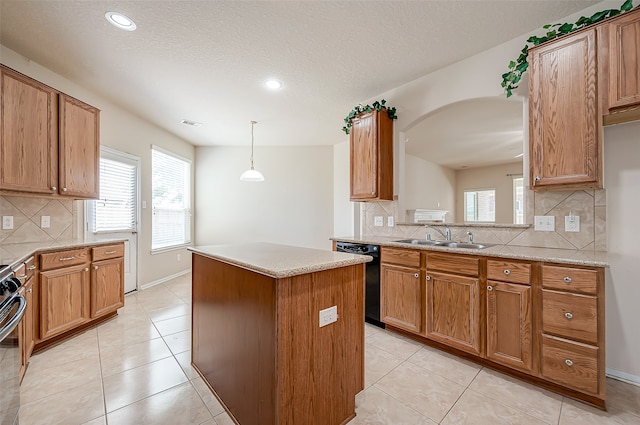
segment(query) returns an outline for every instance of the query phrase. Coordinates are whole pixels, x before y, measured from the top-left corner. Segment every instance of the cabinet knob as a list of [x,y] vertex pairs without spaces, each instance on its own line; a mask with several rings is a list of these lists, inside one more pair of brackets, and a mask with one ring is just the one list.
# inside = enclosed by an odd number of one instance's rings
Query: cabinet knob
[[52,191],[56,191],[57,189],[57,187],[56,186],[52,186],[51,189]]
[[573,361],[569,359],[566,359],[565,362],[566,365],[569,366],[573,366]]
[[431,278],[430,276],[426,276],[426,280],[428,281],[432,279]]
[[374,196],[375,195],[375,191],[372,191],[371,194],[372,195]]
[[564,315],[567,319],[571,319],[573,318],[573,314],[569,312],[568,312]]
[[414,275],[415,278],[418,278],[419,276],[418,272],[417,274],[416,272]]
[[510,271],[509,269],[505,269],[504,272],[505,275],[510,275]]
[[85,272],[88,272],[89,270],[88,266],[87,268],[84,269]]
[[492,291],[493,289],[493,287],[491,286],[487,286],[487,291]]
[[535,176],[534,181],[536,182],[538,182],[542,179],[538,176]]
[[32,291],[32,288],[29,289],[25,292],[29,293],[32,293],[33,289]]
[[63,192],[66,192],[67,190],[66,186],[65,188],[64,186],[62,189]]
[[94,266],[94,270],[98,270],[99,267],[98,266]]
[[564,282],[567,283],[571,283],[572,281],[572,279],[568,276],[567,276],[563,278]]

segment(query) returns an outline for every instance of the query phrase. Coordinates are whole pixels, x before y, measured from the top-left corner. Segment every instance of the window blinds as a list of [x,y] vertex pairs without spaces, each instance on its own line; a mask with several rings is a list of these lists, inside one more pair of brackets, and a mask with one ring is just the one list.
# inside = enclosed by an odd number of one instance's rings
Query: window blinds
[[122,162],[100,158],[100,188],[99,199],[95,201],[94,215],[94,232],[135,231],[136,227],[135,219],[136,197],[136,167]]
[[152,233],[152,249],[161,249],[183,244],[190,243],[190,163],[177,157],[153,148],[152,153],[152,206],[153,210]]

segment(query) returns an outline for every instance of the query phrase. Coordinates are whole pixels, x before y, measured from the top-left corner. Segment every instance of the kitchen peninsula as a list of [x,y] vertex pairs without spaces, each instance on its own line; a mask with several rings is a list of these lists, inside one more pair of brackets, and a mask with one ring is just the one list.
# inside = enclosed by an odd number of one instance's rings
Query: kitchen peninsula
[[[372,257],[266,243],[198,247],[192,248],[192,364],[238,424],[282,425],[286,424],[329,425],[345,424],[355,416],[355,395],[364,387],[364,302],[365,264]],[[336,306],[336,312],[323,315],[321,311]]]

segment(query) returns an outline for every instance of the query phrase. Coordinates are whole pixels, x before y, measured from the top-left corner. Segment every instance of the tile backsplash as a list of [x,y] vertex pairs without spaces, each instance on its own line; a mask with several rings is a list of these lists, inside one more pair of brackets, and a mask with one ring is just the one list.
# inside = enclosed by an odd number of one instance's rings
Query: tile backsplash
[[[463,225],[452,227],[452,240],[465,240],[467,231],[473,232],[475,242],[538,247],[606,251],[606,191],[602,190],[586,190],[541,192],[527,191],[526,223],[533,223],[533,217],[537,215],[555,216],[555,230],[551,232],[534,231],[533,226],[528,228],[514,227],[479,226],[467,227]],[[398,201],[382,201],[380,202],[361,203],[361,222],[362,236],[383,236],[403,238],[425,238],[428,230],[423,226],[397,224],[393,227],[387,227],[387,216],[394,216],[397,222],[405,216],[405,211],[399,211]],[[571,214],[580,216],[580,232],[568,232],[564,231],[565,217]],[[384,216],[384,226],[379,227],[374,226],[374,216]],[[431,231],[432,238],[441,239],[440,235]]]
[[[48,244],[54,242],[76,239],[79,235],[79,228],[78,223],[82,201],[62,199],[49,199],[32,197],[10,196],[0,196],[0,212],[3,217],[8,216],[13,216],[13,229],[0,229],[0,244],[5,245],[19,243],[43,243]],[[41,216],[50,216],[50,228],[41,228]]]

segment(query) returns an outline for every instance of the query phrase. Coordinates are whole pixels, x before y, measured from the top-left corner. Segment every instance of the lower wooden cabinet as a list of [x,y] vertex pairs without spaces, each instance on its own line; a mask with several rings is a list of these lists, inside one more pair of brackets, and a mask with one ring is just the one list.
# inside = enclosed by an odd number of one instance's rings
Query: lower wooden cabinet
[[481,354],[481,314],[480,279],[449,274],[427,271],[426,277],[427,297],[426,310],[427,314],[426,327],[426,333],[427,337],[467,352],[479,355]]
[[20,380],[23,377],[26,370],[29,359],[33,351],[35,345],[34,328],[34,308],[33,283],[34,279],[30,277],[23,286],[22,293],[28,303],[22,320],[19,325],[19,337],[21,353]]
[[112,312],[123,306],[124,306],[124,260],[123,257],[112,259],[92,263],[91,280],[91,318],[99,317]]
[[53,270],[40,272],[40,339],[44,340],[75,328],[89,321],[90,317],[89,306],[90,287],[88,265],[79,265]]
[[533,343],[532,338],[532,291],[531,286],[523,284],[517,284],[493,281],[488,281],[487,288],[487,334],[486,357],[495,362],[527,372],[532,372]]
[[422,302],[423,296],[421,274],[419,269],[414,269],[402,267],[386,265],[381,265],[381,320],[385,323],[413,332],[420,333],[422,330]]

